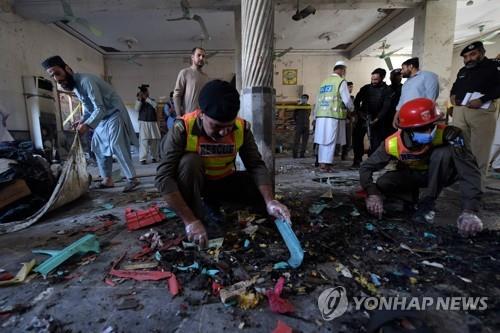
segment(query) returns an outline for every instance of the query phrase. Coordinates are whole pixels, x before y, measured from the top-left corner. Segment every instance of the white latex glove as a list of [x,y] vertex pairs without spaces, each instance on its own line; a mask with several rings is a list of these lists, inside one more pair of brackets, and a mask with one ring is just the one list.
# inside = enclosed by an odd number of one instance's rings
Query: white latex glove
[[463,211],[457,220],[457,225],[459,233],[463,236],[473,236],[479,232],[483,229],[483,224],[481,220],[477,215],[472,212],[467,211]]
[[194,242],[199,244],[200,248],[205,248],[208,242],[208,239],[205,227],[204,226],[200,220],[195,220],[197,221],[192,222],[185,226],[185,229],[187,237],[190,242]]
[[369,213],[373,215],[378,217],[379,219],[382,218],[383,208],[383,200],[381,196],[379,195],[367,195],[369,196],[365,199],[366,207]]
[[266,206],[268,214],[277,218],[280,218],[286,221],[290,224],[291,224],[290,216],[290,212],[287,207],[276,200],[272,200],[268,202]]

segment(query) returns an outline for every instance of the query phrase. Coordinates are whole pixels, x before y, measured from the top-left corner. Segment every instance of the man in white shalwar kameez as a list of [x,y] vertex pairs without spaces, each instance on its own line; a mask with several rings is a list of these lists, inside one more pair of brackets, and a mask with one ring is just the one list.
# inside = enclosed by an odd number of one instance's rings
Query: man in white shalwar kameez
[[326,79],[321,84],[317,100],[315,111],[315,130],[314,141],[318,146],[318,161],[321,171],[332,171],[332,167],[335,149],[336,144],[344,145],[346,142],[345,123],[348,112],[353,112],[354,106],[348,88],[347,83],[344,79],[346,72],[346,64],[342,61],[338,61],[334,67],[334,72]]
[[114,187],[112,176],[112,170],[113,156],[115,156],[128,183],[122,191],[127,192],[131,191],[139,184],[131,158],[130,145],[139,145],[127,110],[121,99],[111,86],[100,78],[92,74],[74,73],[70,67],[58,56],[54,56],[45,60],[42,65],[50,76],[65,90],[74,92],[82,103],[84,112],[83,118],[77,125],[76,129],[80,134],[84,134],[90,129],[94,129],[91,146],[91,150],[95,153],[98,166],[102,181],[98,187],[103,188]]

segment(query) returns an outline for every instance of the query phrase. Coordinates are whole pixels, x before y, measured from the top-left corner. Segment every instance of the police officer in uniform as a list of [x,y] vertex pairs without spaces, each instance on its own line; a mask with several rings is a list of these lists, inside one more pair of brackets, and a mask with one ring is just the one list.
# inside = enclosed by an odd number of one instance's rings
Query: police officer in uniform
[[[465,144],[461,131],[457,127],[438,124],[440,116],[433,101],[425,98],[417,98],[407,102],[401,107],[399,117],[399,130],[387,138],[378,148],[360,167],[360,181],[361,185],[367,193],[366,204],[368,211],[380,218],[383,212],[383,196],[397,196],[401,199],[409,201],[418,199],[418,188],[426,188],[418,203],[417,209],[412,218],[413,222],[432,223],[434,218],[434,203],[443,188],[450,185],[459,180],[462,199],[463,210],[457,221],[459,232],[464,235],[473,235],[482,230],[482,220],[476,215],[479,209],[481,197],[480,174],[475,158]],[[374,172],[382,169],[392,160],[398,160],[397,170],[385,172],[374,184],[372,176]]]
[[481,173],[483,183],[487,174],[490,150],[495,133],[497,113],[497,100],[500,96],[500,61],[489,59],[485,56],[485,50],[482,42],[477,41],[463,48],[461,53],[465,66],[460,69],[457,75],[457,78],[450,92],[450,98],[451,102],[454,106],[453,111],[453,124],[461,129],[467,142],[469,142],[471,150],[477,160]]
[[[175,122],[162,148],[164,158],[157,169],[156,185],[170,208],[174,210],[184,223],[188,239],[197,242],[204,247],[208,239],[204,223],[210,222],[210,215],[206,206],[215,207],[222,202],[245,202],[266,210],[270,215],[290,221],[290,214],[288,208],[274,199],[271,179],[257,147],[248,122],[237,116],[240,104],[238,91],[227,82],[219,80],[215,80],[208,83],[202,88],[199,98],[200,109],[186,114]],[[235,160],[238,153],[246,168],[247,172],[235,171]]]

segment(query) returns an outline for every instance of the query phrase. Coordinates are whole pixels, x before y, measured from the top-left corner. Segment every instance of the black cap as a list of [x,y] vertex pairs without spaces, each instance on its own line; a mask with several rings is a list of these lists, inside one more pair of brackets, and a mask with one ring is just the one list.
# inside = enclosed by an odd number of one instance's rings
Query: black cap
[[149,87],[151,87],[147,84],[143,84],[137,88],[142,92],[147,92]]
[[60,56],[56,55],[48,58],[44,61],[41,64],[46,71],[47,69],[55,66],[59,66],[63,68],[67,65],[66,64],[62,58]]
[[461,51],[460,56],[462,56],[466,53],[470,51],[477,50],[484,52],[485,51],[483,43],[480,41],[476,41],[468,45]]
[[237,116],[240,106],[240,97],[238,91],[228,82],[220,80],[214,80],[207,83],[202,89],[199,96],[199,104],[202,112],[211,118],[223,122],[228,122],[234,120]]
[[395,68],[397,69],[393,69],[390,74],[393,75],[401,75],[401,73],[402,69],[400,68]]

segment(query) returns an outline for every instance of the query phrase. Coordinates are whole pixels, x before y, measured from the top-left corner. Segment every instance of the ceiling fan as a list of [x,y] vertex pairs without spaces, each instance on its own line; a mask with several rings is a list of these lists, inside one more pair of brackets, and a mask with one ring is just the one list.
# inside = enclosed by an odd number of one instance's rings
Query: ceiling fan
[[500,33],[500,29],[497,29],[484,34],[482,37],[480,37],[484,30],[485,25],[483,24],[482,24],[478,26],[480,35],[479,36],[472,39],[469,39],[456,45],[456,47],[462,47],[467,45],[473,41],[477,40],[481,41],[484,45],[490,45],[495,44],[495,41],[493,41]]
[[183,14],[182,16],[177,18],[167,19],[167,21],[193,20],[197,22],[200,26],[202,31],[202,38],[207,40],[211,39],[204,21],[202,17],[196,14],[192,15],[190,11],[190,6],[188,1],[186,0],[180,0],[180,4]]
[[390,45],[386,43],[386,40],[384,40],[383,39],[382,44],[379,48],[380,49],[382,49],[382,53],[379,55],[377,57],[384,60],[390,72],[391,71],[393,70],[393,68],[392,62],[390,56],[403,49],[403,47],[400,48],[386,53],[385,50],[391,47],[390,46]]
[[299,0],[297,0],[297,7],[296,12],[292,17],[293,20],[298,21],[303,19],[312,14],[314,15],[316,11],[316,10],[313,6],[309,5],[303,9],[301,10],[299,10],[300,6]]
[[102,32],[94,26],[93,26],[89,23],[87,19],[80,17],[75,16],[71,6],[68,2],[64,0],[60,0],[64,13],[65,17],[59,21],[61,21],[65,23],[70,23],[74,22],[77,23],[85,28],[91,32],[96,36],[98,37],[102,36]]
[[136,59],[140,57],[140,55],[136,54],[137,55],[132,55],[127,57],[126,61],[131,64],[133,64],[137,66],[142,67],[143,65],[143,64],[136,61]]
[[293,47],[289,47],[289,48],[283,50],[279,52],[275,52],[273,58],[274,59],[278,59],[282,57],[293,49]]

